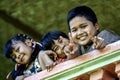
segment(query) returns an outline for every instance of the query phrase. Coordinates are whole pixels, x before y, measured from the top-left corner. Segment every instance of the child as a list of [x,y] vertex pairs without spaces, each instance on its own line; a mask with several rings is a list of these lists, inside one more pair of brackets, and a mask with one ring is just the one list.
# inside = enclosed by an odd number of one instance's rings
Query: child
[[71,36],[74,42],[80,45],[81,45],[80,50],[82,54],[86,53],[92,50],[93,50],[93,46],[94,48],[95,49],[99,49],[104,48],[106,44],[108,44],[114,42],[118,40],[120,40],[120,37],[113,32],[109,30],[104,30],[100,32],[99,31],[99,26],[95,13],[94,14],[93,10],[86,6],[79,6],[77,7],[76,7],[72,9],[68,12],[67,19],[68,26],[70,31]]
[[5,46],[4,50],[4,54],[6,57],[11,59],[15,64],[16,65],[14,70],[9,74],[11,76],[7,76],[8,78],[6,79],[11,78],[12,80],[16,80],[14,79],[19,80],[19,79],[21,80],[25,78],[25,76],[28,76],[36,73],[45,69],[46,69],[46,66],[53,66],[53,61],[48,57],[49,56],[45,54],[48,53],[55,53],[51,51],[42,51],[44,50],[42,46],[40,46],[42,45],[32,40],[29,36],[21,34],[17,34],[15,35],[9,40],[8,41]]
[[[79,49],[77,44],[73,43],[70,37],[69,39],[68,36],[64,33],[60,31],[52,31],[47,33],[42,37],[41,42],[42,46],[43,45],[46,50],[52,50],[57,54],[57,58],[56,62],[59,63],[63,62],[70,59],[77,57],[79,53],[79,50],[77,49]],[[53,58],[55,56],[49,56]]]

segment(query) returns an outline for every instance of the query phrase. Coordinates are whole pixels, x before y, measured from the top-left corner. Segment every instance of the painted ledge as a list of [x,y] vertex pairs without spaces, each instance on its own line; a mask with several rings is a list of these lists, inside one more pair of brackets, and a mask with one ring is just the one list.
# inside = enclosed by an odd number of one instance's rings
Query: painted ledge
[[26,78],[24,79],[27,80],[67,80],[78,76],[92,71],[96,69],[100,68],[109,64],[116,62],[120,60],[120,41],[116,41],[118,42],[115,42],[106,46],[104,49],[100,50],[95,50],[88,53],[80,56],[74,59],[67,61],[55,66],[53,70],[49,72],[46,71],[48,70],[45,70],[36,74],[33,75]]

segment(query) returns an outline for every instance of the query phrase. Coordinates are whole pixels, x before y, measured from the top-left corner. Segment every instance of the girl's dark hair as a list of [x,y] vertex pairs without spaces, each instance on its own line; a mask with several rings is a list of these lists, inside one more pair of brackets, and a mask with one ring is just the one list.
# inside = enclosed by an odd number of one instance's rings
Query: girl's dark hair
[[42,37],[41,41],[41,45],[42,44],[45,50],[50,50],[52,46],[52,44],[55,42],[52,40],[56,40],[59,39],[60,35],[61,36],[65,38],[69,39],[67,35],[64,33],[60,31],[52,31],[47,33]]
[[70,27],[69,25],[70,19],[71,21],[74,17],[78,16],[82,16],[80,17],[84,16],[85,18],[93,23],[94,26],[96,22],[97,24],[97,18],[93,10],[90,8],[86,6],[79,6],[77,7],[76,7],[72,9],[68,12],[67,19],[67,23],[70,31]]
[[13,41],[20,41],[25,42],[26,39],[30,39],[31,41],[31,39],[28,35],[20,34],[16,34],[11,38],[9,39],[5,45],[4,49],[4,53],[5,57],[10,58],[12,59],[11,54],[13,49],[12,44],[13,46]]

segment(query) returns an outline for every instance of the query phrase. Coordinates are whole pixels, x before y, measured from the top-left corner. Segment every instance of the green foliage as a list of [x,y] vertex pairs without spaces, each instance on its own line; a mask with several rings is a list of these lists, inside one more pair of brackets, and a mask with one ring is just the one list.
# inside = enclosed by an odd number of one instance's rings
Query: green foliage
[[[43,34],[49,31],[56,30],[60,30],[66,33],[68,33],[68,30],[66,21],[66,17],[69,10],[74,7],[80,5],[86,5],[90,7],[95,11],[96,15],[97,15],[101,30],[104,29],[111,29],[115,31],[116,33],[120,34],[119,29],[119,25],[120,25],[119,21],[120,17],[119,12],[120,14],[120,4],[119,6],[120,0],[0,0],[0,10],[4,10],[8,12],[7,13],[13,17],[18,19],[22,21],[24,23],[30,26],[34,29],[39,33]],[[0,26],[1,24],[0,31],[0,52],[0,63],[4,63],[2,64],[0,64],[0,77],[4,78],[8,72],[12,69],[13,65],[10,64],[8,60],[4,58],[3,53],[3,48],[6,41],[14,34],[19,33],[23,33],[22,30],[19,30],[13,26],[11,24],[7,23],[1,19],[0,20]]]

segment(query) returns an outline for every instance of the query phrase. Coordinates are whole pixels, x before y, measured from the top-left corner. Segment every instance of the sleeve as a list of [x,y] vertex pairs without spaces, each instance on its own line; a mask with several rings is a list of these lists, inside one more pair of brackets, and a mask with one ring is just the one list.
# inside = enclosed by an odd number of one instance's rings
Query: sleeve
[[23,75],[24,68],[22,67],[24,66],[20,66],[18,70],[16,72],[15,68],[14,71],[13,69],[10,75],[10,78],[11,80],[15,80],[17,76]]
[[120,40],[120,36],[118,35],[114,32],[110,30],[104,30],[100,32],[97,36],[103,38],[107,44],[109,44],[117,41]]

